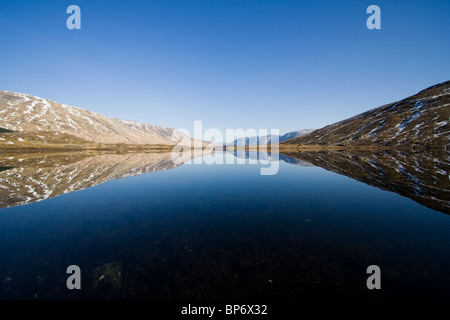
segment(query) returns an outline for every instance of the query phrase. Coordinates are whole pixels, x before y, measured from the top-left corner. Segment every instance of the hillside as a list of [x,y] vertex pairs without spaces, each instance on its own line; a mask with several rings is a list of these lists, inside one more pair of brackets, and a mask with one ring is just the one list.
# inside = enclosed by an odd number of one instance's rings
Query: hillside
[[[90,111],[70,106],[30,95],[5,91],[0,91],[0,127],[4,133],[8,130],[16,132],[16,135],[11,135],[2,136],[0,143],[11,145],[29,139],[51,143],[69,141],[77,144],[90,142],[100,144],[152,145],[175,145],[184,139],[189,142],[191,138],[173,129],[131,121],[115,119]],[[15,137],[15,141],[6,139],[8,137]]]
[[439,148],[444,148],[449,145],[450,129],[449,123],[450,113],[450,80],[428,88],[408,98],[376,108],[350,118],[314,131],[301,137],[288,140],[283,144],[300,145],[333,145],[352,146],[356,145],[401,146],[407,146]]

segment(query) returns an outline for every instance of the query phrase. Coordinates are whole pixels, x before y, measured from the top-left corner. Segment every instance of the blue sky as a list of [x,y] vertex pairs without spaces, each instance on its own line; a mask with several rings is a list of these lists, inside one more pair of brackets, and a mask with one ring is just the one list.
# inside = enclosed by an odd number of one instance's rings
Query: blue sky
[[[225,132],[225,128],[278,128],[281,133],[306,128],[319,128],[378,106],[404,98],[434,84],[450,79],[450,1],[286,1],[217,0],[99,1],[0,1],[1,60],[0,89],[31,94],[115,117],[193,131],[194,120],[202,120],[204,129],[217,128]],[[370,30],[366,27],[367,7],[373,3],[381,8],[381,30]],[[66,8],[73,3],[81,8],[81,30],[68,30]]]

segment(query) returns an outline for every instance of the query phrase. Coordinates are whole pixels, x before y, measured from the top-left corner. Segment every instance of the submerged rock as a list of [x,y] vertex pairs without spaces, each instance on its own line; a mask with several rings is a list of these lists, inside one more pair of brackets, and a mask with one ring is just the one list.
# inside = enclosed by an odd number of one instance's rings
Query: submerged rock
[[122,264],[119,262],[109,262],[111,263],[106,263],[100,266],[96,267],[92,273],[92,285],[94,289],[101,287],[111,287],[115,289],[121,289],[121,276]]

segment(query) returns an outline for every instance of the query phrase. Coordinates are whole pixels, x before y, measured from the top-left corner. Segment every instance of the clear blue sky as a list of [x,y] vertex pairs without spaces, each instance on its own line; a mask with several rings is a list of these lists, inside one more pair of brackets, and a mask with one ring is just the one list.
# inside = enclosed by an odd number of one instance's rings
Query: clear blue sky
[[[450,79],[450,1],[313,1],[215,0],[79,1],[46,1],[0,0],[0,30],[1,34],[0,89],[31,94],[115,117],[193,131],[194,120],[202,120],[204,128],[217,128],[225,132],[225,128],[279,128],[281,133],[304,128],[319,128],[378,106],[401,99],[431,85]],[[366,7],[376,3],[381,9],[381,30],[368,30]],[[81,8],[81,30],[68,30],[66,8],[73,3]]]

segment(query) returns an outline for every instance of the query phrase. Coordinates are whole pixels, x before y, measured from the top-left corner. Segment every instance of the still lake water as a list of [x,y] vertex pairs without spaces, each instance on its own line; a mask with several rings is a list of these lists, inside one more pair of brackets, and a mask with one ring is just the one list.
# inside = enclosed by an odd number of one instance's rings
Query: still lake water
[[[142,172],[127,168],[117,176],[107,177],[94,186],[88,188],[80,182],[78,190],[73,186],[56,197],[36,202],[21,198],[22,204],[0,209],[0,299],[194,299],[267,298],[279,299],[368,298],[450,298],[450,216],[397,193],[380,189],[347,176],[285,156],[285,161],[279,161],[279,172],[274,175],[260,175],[261,164],[195,165],[167,166],[167,159],[159,159]],[[27,185],[28,194],[36,193],[44,178],[48,181],[56,174],[75,180],[84,163],[61,164],[44,174],[44,168],[30,172],[2,166],[0,186],[4,186],[15,177],[21,181],[37,181],[34,187]],[[83,173],[81,181],[97,179],[135,158],[114,163],[107,170],[94,162],[90,170],[99,173]],[[81,270],[81,290],[68,290],[66,285],[68,265],[78,265]],[[381,290],[367,290],[367,268],[377,264],[381,270]],[[19,196],[10,190],[2,194],[7,204],[10,195]],[[7,188],[19,190],[22,186],[11,184]],[[56,179],[51,185],[56,187],[61,179]],[[234,154],[224,154],[227,159],[234,158]],[[100,162],[106,163],[107,155]]]

